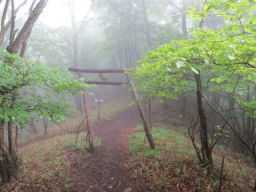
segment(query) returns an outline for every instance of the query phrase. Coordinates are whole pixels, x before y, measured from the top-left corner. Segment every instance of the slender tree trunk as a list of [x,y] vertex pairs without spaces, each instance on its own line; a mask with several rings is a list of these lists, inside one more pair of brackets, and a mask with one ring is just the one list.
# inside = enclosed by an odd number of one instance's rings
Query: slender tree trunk
[[[15,38],[14,34],[15,28],[15,13],[14,0],[11,0],[12,9],[11,22],[11,26],[10,39],[9,44],[7,48],[7,51],[12,54],[18,54],[20,50],[20,48],[22,45],[21,56],[25,56],[24,55],[26,48],[26,44],[31,32],[34,25],[48,1],[49,0],[39,0],[39,1],[36,6],[32,11],[16,38]],[[9,146],[7,148],[4,142],[4,137],[3,133],[4,132],[0,133],[1,141],[0,140],[1,148],[1,155],[2,159],[0,161],[1,165],[0,166],[0,170],[3,183],[4,182],[8,182],[11,178],[11,177],[16,175],[18,166],[17,165],[17,157],[15,149],[14,128],[14,123],[15,122],[11,121],[8,124],[8,142]],[[2,122],[2,127],[0,127],[3,131],[4,122]],[[13,95],[13,101],[15,101],[15,95]],[[13,62],[7,59],[6,62]],[[1,24],[1,29],[3,26],[3,21]],[[8,94],[17,94],[15,93],[11,93],[11,92]],[[2,17],[2,21],[4,20]],[[32,2],[35,3],[35,1]]]
[[[152,40],[151,27],[148,17],[147,8],[145,0],[142,0],[142,4],[143,16],[146,28],[145,30],[146,36],[148,46],[149,50],[152,46]],[[152,99],[150,96],[148,99],[148,106],[149,112],[148,110],[149,116],[148,115],[149,122],[149,126],[151,130],[152,127],[152,107],[151,102],[152,104]]]
[[[256,168],[256,150],[254,156],[254,160],[255,170]],[[256,191],[256,179],[255,177],[254,184],[254,191]]]
[[4,136],[4,121],[2,120],[0,120],[0,174],[2,179],[3,180],[1,181],[5,183],[9,181],[8,175],[4,159],[5,159],[4,156],[4,145],[5,141]]
[[186,13],[183,13],[182,18],[182,27],[183,35],[186,37],[188,35],[187,26],[187,17]]
[[4,38],[6,31],[6,29],[5,22],[8,9],[9,3],[10,0],[6,0],[5,3],[4,9],[3,12],[1,19],[1,24],[0,39],[0,48],[3,44]]
[[47,133],[48,127],[48,119],[44,118],[43,121],[44,131],[44,135],[45,135],[49,134]]
[[146,27],[145,34],[146,34],[148,46],[151,47],[152,45],[151,29],[151,26],[148,19],[147,9],[145,0],[142,0],[142,7],[144,20]]
[[[0,138],[1,136],[0,157],[0,174],[2,178],[2,182],[4,183],[8,182],[11,178],[11,177],[16,175],[17,173],[17,171],[16,156],[13,156],[9,151],[9,150],[4,141],[4,121],[1,120],[0,123],[0,127],[1,133]],[[15,152],[14,154],[16,154]]]
[[8,122],[8,143],[9,151],[12,157],[14,155],[16,151],[15,148],[15,144],[14,129],[14,123],[15,122],[12,121]]
[[202,97],[203,99],[202,92],[201,79],[200,72],[197,73],[199,74],[194,74],[196,82],[197,88],[197,101],[198,111],[200,123],[200,131],[201,147],[201,152],[205,162],[201,162],[204,163],[206,163],[208,167],[208,171],[209,171],[213,168],[212,153],[212,152],[209,146],[208,133],[207,121],[205,111],[204,112]]
[[18,139],[19,133],[18,129],[19,131],[19,127],[20,126],[16,125],[16,129],[15,138],[15,147],[17,152],[18,146]]
[[38,131],[36,127],[34,119],[32,119],[28,121],[28,124],[29,126],[32,130],[34,134],[38,134]]
[[17,161],[18,159],[15,147],[14,126],[14,121],[10,121],[8,124],[8,143],[10,158],[9,164],[10,168],[10,173],[9,177],[14,176],[18,175],[17,174],[18,165]]
[[152,99],[150,96],[148,99],[148,114],[149,124],[149,128],[152,129]]
[[186,112],[187,100],[186,93],[185,95],[184,91],[181,97],[182,98],[181,101],[182,99],[181,109],[181,113],[184,118],[186,116]]

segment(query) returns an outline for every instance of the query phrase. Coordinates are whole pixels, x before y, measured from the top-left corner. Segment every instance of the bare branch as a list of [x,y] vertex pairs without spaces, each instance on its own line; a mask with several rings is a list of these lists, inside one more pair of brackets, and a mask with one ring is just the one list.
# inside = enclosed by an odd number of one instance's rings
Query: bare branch
[[5,34],[6,30],[5,23],[7,12],[9,4],[9,0],[6,0],[3,13],[2,15],[1,24],[0,39],[0,47],[3,43],[3,41]]
[[27,0],[25,0],[19,5],[18,6],[15,10],[15,14],[17,14],[17,13],[27,2]]
[[23,27],[17,36],[15,40],[11,46],[10,44],[7,48],[8,52],[12,53],[16,53],[18,52],[21,45],[24,42],[25,38],[32,29],[35,23],[39,17],[39,16],[43,10],[46,5],[48,1],[49,0],[40,0],[36,6],[33,10],[31,15],[29,15],[29,16]]
[[14,38],[15,34],[15,7],[14,0],[11,0],[11,9],[12,7],[11,12],[11,28],[9,41],[9,45],[11,45],[13,43],[15,36]]
[[190,138],[192,142],[192,144],[194,148],[200,162],[203,162],[203,159],[201,155],[199,147],[196,145],[195,136],[195,128],[197,125],[199,121],[198,118],[195,122],[194,119],[192,119],[190,127],[188,129],[188,133]]
[[[21,8],[25,5],[26,5],[27,1],[28,0],[25,0],[19,5],[18,6],[15,10],[15,15],[17,15],[17,14]],[[5,26],[6,30],[8,30],[11,25],[11,19],[10,19]]]
[[224,115],[217,110],[210,104],[209,103],[203,94],[202,95],[202,96],[208,106],[222,118],[226,123],[230,129],[235,135],[241,143],[243,143],[250,152],[251,153],[253,154],[251,155],[255,155],[254,151],[252,150],[250,146],[239,134],[232,126],[229,122],[224,116]]
[[37,0],[34,0],[31,5],[29,11],[30,16],[31,15],[33,11],[36,1]]

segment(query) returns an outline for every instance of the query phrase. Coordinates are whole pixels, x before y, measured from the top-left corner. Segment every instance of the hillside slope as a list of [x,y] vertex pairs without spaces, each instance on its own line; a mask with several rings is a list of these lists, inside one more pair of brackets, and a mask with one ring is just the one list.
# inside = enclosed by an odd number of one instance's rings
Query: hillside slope
[[223,191],[228,192],[251,191],[241,180],[248,182],[254,179],[253,170],[246,166],[241,167],[242,171],[238,169],[236,162],[233,158],[232,153],[224,149],[220,149],[215,155],[216,168],[211,176],[207,176],[205,169],[202,168],[198,162],[190,142],[185,133],[185,129],[169,128],[165,125],[158,124],[152,131],[157,144],[157,150],[153,151],[149,149],[144,133],[142,129],[136,107],[131,107],[112,116],[110,120],[102,121],[94,124],[94,129],[96,137],[96,151],[93,155],[86,152],[86,133],[80,133],[77,145],[74,145],[76,134],[65,132],[60,135],[48,138],[35,142],[29,143],[20,149],[19,153],[23,160],[21,164],[19,177],[8,184],[0,187],[0,192],[15,191],[38,192],[36,191],[65,192],[73,191],[82,192],[114,192],[118,191],[122,192],[165,191],[206,191],[210,192],[217,191],[219,184],[220,163],[222,154],[225,154],[226,158],[224,169],[223,186]]

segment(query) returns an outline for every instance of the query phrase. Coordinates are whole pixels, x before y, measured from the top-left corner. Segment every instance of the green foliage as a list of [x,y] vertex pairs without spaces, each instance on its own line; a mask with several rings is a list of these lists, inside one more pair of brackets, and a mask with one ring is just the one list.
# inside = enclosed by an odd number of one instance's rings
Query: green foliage
[[[24,122],[32,118],[47,118],[51,120],[59,121],[63,119],[63,116],[69,114],[72,110],[71,105],[62,99],[62,95],[81,93],[83,88],[88,86],[81,80],[75,80],[72,74],[66,70],[62,70],[57,68],[51,68],[39,63],[30,61],[8,53],[1,50],[0,53],[0,105],[1,105],[0,112],[0,119],[8,122],[14,120],[16,124],[23,126]],[[35,94],[35,89],[37,89],[38,94]]]
[[[129,136],[130,146],[130,152],[135,153],[140,156],[143,157],[153,157],[161,159],[161,153],[159,149],[155,150],[151,150],[148,143],[142,126],[139,126],[135,133],[134,134]],[[186,149],[185,149],[188,145],[187,139],[183,138],[185,137],[172,130],[168,130],[163,128],[153,128],[151,132],[152,132],[153,137],[157,145],[161,145],[167,141],[175,141],[177,144],[177,150],[180,151],[186,151]],[[172,145],[165,145],[165,149],[166,151],[170,151],[174,148],[173,147]]]
[[[255,100],[246,98],[248,91],[248,87],[254,87],[256,82],[256,39],[255,26],[256,22],[255,15],[255,2],[247,0],[243,0],[238,2],[229,0],[225,1],[214,0],[207,3],[205,11],[199,12],[191,12],[192,17],[200,21],[206,17],[212,14],[223,17],[228,24],[224,27],[216,31],[208,29],[197,28],[193,30],[192,36],[187,40],[179,40],[173,41],[169,44],[163,45],[148,53],[146,57],[141,61],[141,65],[134,72],[139,80],[140,88],[150,95],[163,96],[171,98],[177,98],[182,92],[194,90],[194,74],[200,73],[202,77],[204,90],[207,90],[211,92],[221,90],[227,93],[232,93],[237,102],[241,105],[246,108],[246,111],[251,111],[249,115],[255,116]],[[251,93],[253,90],[249,90]]]

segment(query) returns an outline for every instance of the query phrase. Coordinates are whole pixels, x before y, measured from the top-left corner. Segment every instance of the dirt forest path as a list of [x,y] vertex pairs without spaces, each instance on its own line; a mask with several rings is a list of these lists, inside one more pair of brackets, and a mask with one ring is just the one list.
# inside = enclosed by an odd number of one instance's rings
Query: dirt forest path
[[71,171],[69,174],[71,186],[68,191],[81,192],[129,192],[134,191],[132,184],[133,183],[128,170],[123,166],[128,160],[129,155],[128,152],[128,134],[131,129],[136,127],[140,122],[139,116],[137,111],[135,107],[129,109],[120,113],[111,120],[109,121],[96,124],[93,128],[95,135],[96,136],[101,139],[101,147],[98,148],[95,153],[89,156],[83,155],[81,159],[71,162]]

